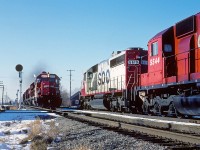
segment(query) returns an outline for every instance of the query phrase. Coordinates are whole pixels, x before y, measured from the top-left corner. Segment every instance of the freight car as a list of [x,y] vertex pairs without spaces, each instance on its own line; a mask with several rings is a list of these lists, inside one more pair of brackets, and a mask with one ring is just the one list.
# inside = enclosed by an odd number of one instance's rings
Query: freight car
[[40,73],[35,79],[35,80],[25,92],[24,91],[23,98],[23,103],[26,105],[31,105],[38,106],[42,107],[55,109],[56,107],[60,107],[60,106],[62,102],[60,91],[60,79],[56,74],[52,74],[44,72]]
[[145,51],[140,48],[134,48],[121,51],[107,60],[95,65],[87,70],[84,75],[81,92],[81,104],[82,108],[90,108],[95,101],[101,99],[103,105],[109,110],[132,111],[132,112],[148,114],[177,116],[178,115],[186,116],[200,115],[200,12],[181,21],[157,34],[148,41],[148,51]]

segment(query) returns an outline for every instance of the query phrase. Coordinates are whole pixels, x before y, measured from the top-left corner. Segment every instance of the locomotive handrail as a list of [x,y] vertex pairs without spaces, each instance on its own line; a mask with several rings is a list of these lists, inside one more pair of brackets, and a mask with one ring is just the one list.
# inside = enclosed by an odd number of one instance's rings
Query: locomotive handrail
[[[126,89],[128,87],[130,80],[133,74],[131,74],[129,78],[128,83],[127,82]],[[134,71],[134,73],[135,73],[135,72]]]
[[[174,57],[181,54],[188,53],[191,51],[196,50],[200,49],[199,48],[198,46],[197,48],[191,49],[184,52],[179,53],[172,55],[168,56],[164,56],[163,54],[163,59],[166,61],[167,58]],[[175,63],[178,61],[186,60],[187,58],[181,58],[183,59],[174,60],[174,64]],[[153,73],[158,72],[160,71],[153,71],[151,72],[147,72],[149,73]],[[198,60],[200,60],[200,56],[199,58],[196,59],[195,57],[195,61]],[[187,57],[189,58],[191,57]],[[167,63],[166,65],[168,65]],[[189,64],[189,63],[188,62],[188,64]],[[188,66],[188,68],[189,68],[189,67]]]
[[[176,58],[173,62],[175,65],[176,62],[185,61],[184,64],[185,64],[184,68],[185,66],[185,75],[187,73],[186,70],[186,65],[187,59],[189,61],[188,66],[188,72],[191,73],[190,62],[191,64],[190,59],[191,58],[190,53],[191,51],[195,51],[199,49],[199,47],[191,49],[190,49],[184,52],[178,53],[174,55],[166,56],[163,55],[163,58],[165,62],[167,58],[170,58],[175,57],[182,54],[188,54],[188,57],[186,58],[182,58],[177,60]],[[194,61],[200,60],[200,58],[196,57],[198,58],[194,58]],[[168,66],[171,64],[166,64]]]
[[175,56],[186,53],[186,52],[190,52],[191,51],[200,49],[199,47],[196,48],[187,50],[187,51],[179,53],[172,55],[168,56],[164,56],[163,58],[167,58]]

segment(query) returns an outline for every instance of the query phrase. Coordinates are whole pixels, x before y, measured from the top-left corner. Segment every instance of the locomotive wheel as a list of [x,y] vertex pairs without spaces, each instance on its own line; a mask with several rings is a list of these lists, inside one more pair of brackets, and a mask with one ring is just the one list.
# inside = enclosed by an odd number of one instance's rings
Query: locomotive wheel
[[177,112],[175,107],[174,106],[173,102],[171,103],[170,103],[168,111],[168,116],[172,116],[177,117]]
[[111,101],[110,104],[110,111],[113,112],[115,111],[115,107],[113,105]]
[[185,115],[181,115],[176,109],[173,102],[171,102],[169,106],[168,113],[167,115],[170,116],[180,118],[185,118]]
[[86,109],[86,105],[87,104],[83,103],[83,109]]
[[161,116],[162,114],[161,110],[161,106],[157,103],[155,103],[153,107],[153,113],[154,115],[158,115]]
[[88,111],[89,109],[90,111],[91,107],[88,103],[86,107]]
[[112,106],[110,109],[111,112],[114,112],[114,108]]
[[49,100],[48,99],[46,108],[50,108],[51,106],[51,100]]
[[146,115],[149,114],[149,106],[145,103],[143,103],[142,108],[143,113],[142,111],[142,113]]
[[111,99],[104,98],[103,101],[104,106],[109,110],[111,109],[112,105],[111,103],[113,103],[109,100]]
[[84,109],[86,110],[90,110],[91,108],[91,107],[88,103],[84,103],[83,106]]

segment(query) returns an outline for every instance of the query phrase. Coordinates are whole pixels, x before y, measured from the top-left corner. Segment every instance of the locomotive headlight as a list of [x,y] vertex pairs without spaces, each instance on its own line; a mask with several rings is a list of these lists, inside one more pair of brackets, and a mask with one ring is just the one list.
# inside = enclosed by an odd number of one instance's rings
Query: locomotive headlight
[[44,85],[44,88],[48,88],[50,86],[48,85]]

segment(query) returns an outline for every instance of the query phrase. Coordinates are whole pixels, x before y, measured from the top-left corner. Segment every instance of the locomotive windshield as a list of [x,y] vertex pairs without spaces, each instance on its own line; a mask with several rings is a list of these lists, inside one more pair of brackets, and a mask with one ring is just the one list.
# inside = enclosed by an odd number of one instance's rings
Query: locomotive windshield
[[49,78],[49,82],[55,82],[55,78]]
[[54,75],[42,75],[40,79],[40,81],[45,81],[54,82],[58,82],[55,77],[57,76]]

